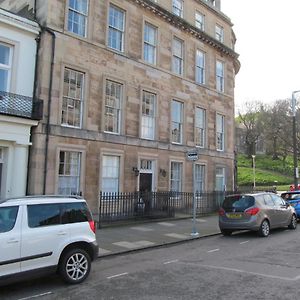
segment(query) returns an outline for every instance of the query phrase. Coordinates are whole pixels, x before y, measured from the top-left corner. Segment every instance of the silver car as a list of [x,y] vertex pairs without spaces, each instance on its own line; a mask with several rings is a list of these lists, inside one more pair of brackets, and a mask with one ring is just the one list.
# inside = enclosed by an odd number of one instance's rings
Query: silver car
[[297,225],[297,218],[295,210],[292,206],[287,203],[279,196],[273,193],[262,192],[264,193],[250,194],[239,194],[226,196],[219,211],[219,226],[223,235],[231,235],[232,231],[245,230],[250,230],[257,231],[260,236],[265,237],[269,236],[270,229],[287,226],[291,229],[296,229]]

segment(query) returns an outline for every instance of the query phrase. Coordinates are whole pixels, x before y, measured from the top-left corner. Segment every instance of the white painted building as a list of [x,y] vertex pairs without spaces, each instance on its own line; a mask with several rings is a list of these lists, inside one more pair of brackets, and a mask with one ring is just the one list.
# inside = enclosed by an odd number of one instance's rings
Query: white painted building
[[37,23],[11,13],[0,8],[0,199],[24,195],[26,194],[28,158],[29,147],[31,143],[30,140],[31,126],[37,126],[39,117],[34,113],[35,102],[33,98],[33,93],[37,43],[35,39],[38,37],[40,29]]

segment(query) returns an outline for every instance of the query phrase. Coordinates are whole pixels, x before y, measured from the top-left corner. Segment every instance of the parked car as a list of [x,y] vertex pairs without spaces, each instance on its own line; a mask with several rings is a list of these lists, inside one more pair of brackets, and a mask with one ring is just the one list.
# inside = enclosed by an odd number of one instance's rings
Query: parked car
[[294,207],[298,218],[300,218],[300,190],[296,191],[285,192],[281,194],[281,197],[286,201],[292,206]]
[[295,209],[287,203],[278,195],[273,193],[263,192],[264,193],[250,194],[239,194],[226,196],[222,205],[219,211],[219,226],[223,235],[231,235],[233,231],[242,230],[250,230],[257,231],[260,236],[265,237],[269,236],[270,229],[287,226],[291,229],[296,229],[297,225],[297,218]]
[[13,280],[21,278],[25,278],[36,273],[58,272],[67,283],[75,284],[84,281],[89,275],[91,268],[91,261],[97,257],[98,253],[98,247],[95,234],[95,223],[85,200],[79,197],[51,196],[31,196],[0,201],[0,285],[5,284]]

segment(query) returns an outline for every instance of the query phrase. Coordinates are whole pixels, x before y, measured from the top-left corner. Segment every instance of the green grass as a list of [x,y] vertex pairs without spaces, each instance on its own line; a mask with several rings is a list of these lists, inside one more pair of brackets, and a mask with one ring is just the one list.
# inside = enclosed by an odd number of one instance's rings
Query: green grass
[[[282,159],[274,160],[269,156],[265,155],[256,155],[255,160],[255,176],[256,186],[270,186],[277,185],[277,191],[280,185],[280,190],[288,190],[290,185],[293,181],[293,164],[292,157],[288,157],[285,163]],[[253,186],[253,174],[252,159],[244,155],[238,155],[238,186]]]

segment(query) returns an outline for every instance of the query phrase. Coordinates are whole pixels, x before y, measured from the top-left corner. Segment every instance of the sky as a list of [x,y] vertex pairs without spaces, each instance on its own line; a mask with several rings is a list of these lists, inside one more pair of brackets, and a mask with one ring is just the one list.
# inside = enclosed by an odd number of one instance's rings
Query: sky
[[[221,11],[229,17],[234,25],[233,29],[236,35],[237,40],[235,50],[240,56],[241,68],[236,77],[235,88],[235,99],[236,111],[242,110],[244,102],[260,101],[267,104],[271,104],[277,100],[291,98],[292,92],[300,89],[300,0],[221,0]],[[296,97],[300,103],[300,92]]]

